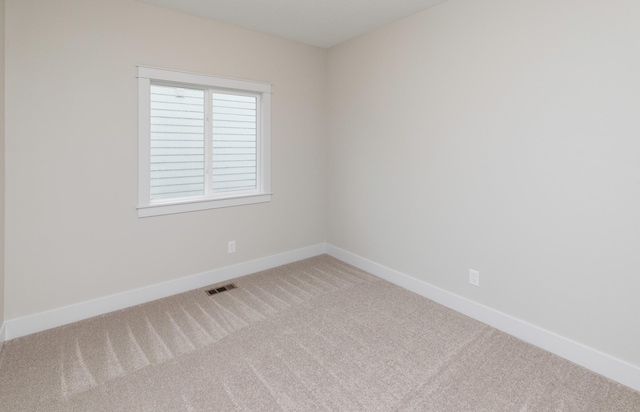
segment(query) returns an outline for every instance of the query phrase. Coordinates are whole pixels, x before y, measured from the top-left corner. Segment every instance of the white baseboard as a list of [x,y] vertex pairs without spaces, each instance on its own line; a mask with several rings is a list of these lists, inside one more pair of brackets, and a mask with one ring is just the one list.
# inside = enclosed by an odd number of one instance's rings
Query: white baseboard
[[0,328],[0,346],[5,341],[151,301],[304,259],[325,253],[377,276],[516,337],[636,390],[640,391],[640,368],[591,348],[475,302],[374,262],[329,244],[320,244],[189,276],[166,282],[24,317],[5,321]]
[[6,321],[3,328],[7,340],[16,338],[60,326],[140,304],[235,278],[319,255],[325,253],[325,243],[299,249],[197,274],[109,296],[19,318]]
[[325,252],[334,257],[395,284],[500,330],[604,376],[636,390],[640,392],[640,368],[636,366],[551,332],[437,287],[334,246],[327,243]]
[[3,322],[0,328],[0,349],[1,351],[4,341],[5,343],[6,337],[6,324],[7,323]]

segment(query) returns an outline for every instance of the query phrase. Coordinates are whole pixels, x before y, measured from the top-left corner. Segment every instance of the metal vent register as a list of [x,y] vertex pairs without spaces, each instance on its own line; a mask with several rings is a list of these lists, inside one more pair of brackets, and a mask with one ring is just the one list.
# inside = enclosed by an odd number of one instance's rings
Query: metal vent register
[[208,290],[205,292],[209,295],[213,295],[237,288],[238,287],[234,284],[230,284]]

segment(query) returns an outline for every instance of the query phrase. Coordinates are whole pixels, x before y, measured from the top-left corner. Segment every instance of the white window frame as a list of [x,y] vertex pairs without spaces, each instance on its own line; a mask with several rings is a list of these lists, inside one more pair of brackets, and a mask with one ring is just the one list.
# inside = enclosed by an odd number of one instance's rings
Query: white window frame
[[[163,69],[138,66],[139,120],[138,141],[139,139],[138,217],[146,217],[260,203],[271,201],[271,171],[270,151],[271,129],[271,100],[272,88],[271,84]],[[182,199],[150,200],[150,161],[151,157],[150,98],[151,84],[159,84],[212,89],[222,92],[255,95],[259,96],[258,137],[258,154],[257,189],[250,192],[227,192]],[[208,130],[211,123],[206,123]],[[210,156],[204,160],[211,161]],[[211,117],[208,112],[206,117]]]

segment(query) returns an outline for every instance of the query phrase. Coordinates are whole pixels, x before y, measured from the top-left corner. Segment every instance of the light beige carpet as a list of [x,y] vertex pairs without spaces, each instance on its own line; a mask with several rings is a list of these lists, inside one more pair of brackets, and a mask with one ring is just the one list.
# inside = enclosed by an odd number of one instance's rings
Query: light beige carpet
[[0,410],[5,411],[307,411],[314,410],[371,411],[415,410],[426,411],[640,411],[639,393],[325,255],[234,280],[238,288],[210,297],[201,289],[7,342],[0,356]]

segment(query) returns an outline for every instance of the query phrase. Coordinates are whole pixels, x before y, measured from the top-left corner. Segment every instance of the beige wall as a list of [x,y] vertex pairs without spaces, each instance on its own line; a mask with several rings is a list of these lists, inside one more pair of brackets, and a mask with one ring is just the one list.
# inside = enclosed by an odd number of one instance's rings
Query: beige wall
[[[6,149],[7,183],[6,318],[11,319],[238,263],[324,242],[324,165],[326,116],[325,111],[325,50],[280,39],[151,6],[131,0],[7,0],[7,11],[7,109]],[[263,204],[141,219],[136,216],[137,188],[137,64],[273,83],[272,174],[273,202]],[[237,241],[237,253],[225,253],[228,240]]]
[[0,328],[2,327],[4,320],[5,286],[4,288],[5,256],[5,235],[4,231],[5,227],[5,40],[5,0],[0,0]]
[[[6,0],[6,319],[11,319],[322,242],[326,233],[329,243],[640,366],[640,330],[635,326],[640,308],[640,214],[640,106],[639,3],[634,0],[454,0],[331,49],[326,72],[326,51],[127,0]],[[137,178],[137,64],[272,82],[274,86],[272,203],[143,219],[136,218]],[[481,270],[481,288],[468,285],[468,268]],[[237,240],[238,252],[226,255],[226,241]]]
[[[640,309],[640,58],[640,3],[636,0],[453,0],[329,50],[329,110],[327,242],[349,251],[601,351],[640,367],[640,330],[637,326]],[[469,267],[481,271],[481,288],[468,285]]]

